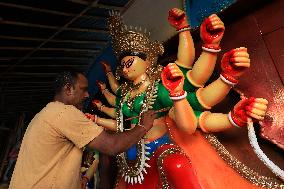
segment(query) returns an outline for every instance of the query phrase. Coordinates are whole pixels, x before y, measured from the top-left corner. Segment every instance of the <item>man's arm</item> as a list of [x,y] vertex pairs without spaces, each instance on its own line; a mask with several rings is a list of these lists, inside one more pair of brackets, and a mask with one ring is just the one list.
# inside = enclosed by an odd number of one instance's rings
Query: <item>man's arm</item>
[[103,153],[110,155],[114,155],[121,152],[125,151],[140,140],[153,125],[154,120],[156,116],[155,112],[151,110],[146,112],[142,115],[141,125],[139,125],[135,127],[131,130],[120,133],[111,134],[104,131],[87,145],[90,148],[95,149]]

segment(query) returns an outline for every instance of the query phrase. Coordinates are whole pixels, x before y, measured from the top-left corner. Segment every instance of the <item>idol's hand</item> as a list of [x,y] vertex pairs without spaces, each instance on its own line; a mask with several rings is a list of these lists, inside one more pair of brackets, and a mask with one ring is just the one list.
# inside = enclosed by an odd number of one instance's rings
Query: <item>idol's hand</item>
[[182,72],[177,65],[173,63],[169,63],[163,70],[161,76],[164,87],[169,91],[171,97],[172,96],[180,96],[182,92],[183,93],[184,93],[183,89],[184,81],[184,77]]
[[98,107],[96,108],[101,109],[102,103],[100,100],[93,100],[92,102],[93,106]]
[[89,119],[95,123],[97,122],[97,115],[89,114],[91,113],[85,113],[85,116]]
[[249,118],[253,119],[252,120],[252,121],[256,121],[263,120],[266,113],[268,102],[266,99],[260,98],[256,98],[252,97],[248,98],[244,97],[242,100],[235,105],[233,111],[230,112],[229,116],[231,123],[233,120],[234,125],[237,126],[242,127],[247,125],[248,119]]
[[83,178],[82,176],[81,184],[80,188],[82,189],[86,189],[87,185],[87,184],[89,181],[89,180],[85,175]]
[[177,8],[174,8],[170,10],[168,16],[168,20],[171,26],[172,26],[177,30],[183,29],[184,28],[188,28],[189,26],[188,22],[186,18],[185,12],[184,11]]
[[218,48],[221,40],[224,34],[225,28],[224,24],[220,18],[215,14],[213,14],[211,15],[203,21],[200,27],[200,36],[204,44],[204,46],[209,48],[212,47]]
[[100,90],[100,91],[104,91],[106,88],[106,84],[104,82],[97,80],[96,83]]
[[106,74],[112,71],[111,68],[110,64],[106,61],[102,60],[104,61],[100,61],[101,65],[102,65],[103,69]]
[[238,82],[238,78],[250,67],[250,62],[249,55],[247,51],[247,48],[241,47],[232,50],[224,54],[224,55],[221,61],[221,70],[222,68],[221,76],[227,80],[235,84]]

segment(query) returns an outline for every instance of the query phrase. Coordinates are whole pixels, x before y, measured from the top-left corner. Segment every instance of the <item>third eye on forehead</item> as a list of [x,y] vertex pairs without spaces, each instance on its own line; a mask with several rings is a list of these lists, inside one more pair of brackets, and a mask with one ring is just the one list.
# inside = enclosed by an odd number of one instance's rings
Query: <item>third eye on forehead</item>
[[122,60],[121,64],[123,68],[124,66],[127,68],[128,68],[132,65],[134,61],[134,57],[132,57],[126,61]]

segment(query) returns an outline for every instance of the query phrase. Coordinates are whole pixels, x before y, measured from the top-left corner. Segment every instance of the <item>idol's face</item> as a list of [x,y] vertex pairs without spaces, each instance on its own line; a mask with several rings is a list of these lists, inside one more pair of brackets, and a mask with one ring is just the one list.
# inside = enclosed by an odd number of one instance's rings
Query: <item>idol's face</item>
[[149,62],[144,60],[137,56],[125,56],[121,61],[121,65],[123,73],[123,77],[129,80],[133,81],[146,72],[147,68],[149,64]]

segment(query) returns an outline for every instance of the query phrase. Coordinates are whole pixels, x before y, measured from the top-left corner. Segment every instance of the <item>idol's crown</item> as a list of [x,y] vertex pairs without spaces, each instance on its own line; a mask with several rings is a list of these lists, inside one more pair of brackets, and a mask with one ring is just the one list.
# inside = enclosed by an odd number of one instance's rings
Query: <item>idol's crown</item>
[[149,61],[156,59],[158,56],[163,54],[164,50],[163,46],[157,41],[150,41],[150,32],[147,32],[146,28],[144,31],[141,27],[137,28],[139,27],[126,26],[123,22],[121,17],[118,13],[112,12],[108,20],[108,28],[109,28],[112,39],[112,43],[113,49],[117,57],[121,57],[121,55],[127,52],[131,52],[144,53]]

